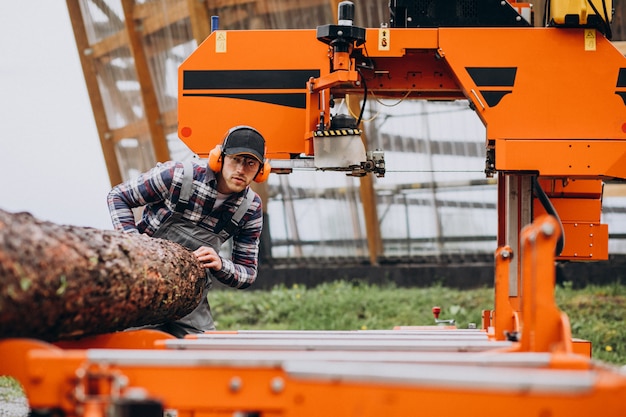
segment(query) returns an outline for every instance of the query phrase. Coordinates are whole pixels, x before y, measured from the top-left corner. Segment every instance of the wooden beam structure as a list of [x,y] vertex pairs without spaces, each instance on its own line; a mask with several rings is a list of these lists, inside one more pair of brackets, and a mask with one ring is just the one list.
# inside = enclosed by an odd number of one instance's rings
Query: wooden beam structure
[[150,72],[145,52],[142,43],[142,27],[137,25],[134,14],[134,0],[122,0],[122,5],[124,13],[124,18],[128,42],[128,46],[133,56],[134,67],[140,87],[140,95],[144,108],[143,117],[147,123],[149,133],[152,143],[157,161],[163,162],[170,159],[165,137],[154,85]]
[[79,56],[85,79],[87,91],[89,95],[97,131],[99,136],[105,162],[110,181],[112,185],[121,182],[122,178],[113,143],[110,139],[109,132],[110,131],[104,108],[103,98],[98,85],[98,75],[93,60],[93,50],[87,38],[85,23],[80,9],[79,0],[67,0],[67,6],[73,28]]

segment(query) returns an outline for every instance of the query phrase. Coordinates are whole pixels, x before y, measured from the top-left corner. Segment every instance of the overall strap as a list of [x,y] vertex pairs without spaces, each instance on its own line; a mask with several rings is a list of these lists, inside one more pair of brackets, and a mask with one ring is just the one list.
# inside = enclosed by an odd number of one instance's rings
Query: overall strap
[[240,221],[252,203],[254,199],[254,191],[250,188],[248,188],[247,192],[242,202],[233,215],[230,221],[224,227],[219,233],[220,236],[224,238],[224,240],[233,235],[237,229]]
[[177,212],[182,212],[187,207],[192,193],[193,175],[193,163],[189,160],[184,162],[183,163],[183,177],[181,189],[178,202],[177,202],[175,210]]

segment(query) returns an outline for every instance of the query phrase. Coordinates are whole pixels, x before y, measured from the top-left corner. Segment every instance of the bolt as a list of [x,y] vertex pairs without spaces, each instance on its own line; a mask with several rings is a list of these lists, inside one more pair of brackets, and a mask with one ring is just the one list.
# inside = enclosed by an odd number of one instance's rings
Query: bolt
[[548,223],[545,223],[541,226],[541,230],[543,234],[547,236],[551,236],[554,232],[554,227],[552,224]]
[[280,377],[276,377],[272,379],[270,386],[273,393],[279,393],[283,391],[284,389],[285,384],[284,380]]
[[229,388],[232,392],[237,392],[241,389],[242,385],[242,381],[240,377],[236,376],[230,379]]

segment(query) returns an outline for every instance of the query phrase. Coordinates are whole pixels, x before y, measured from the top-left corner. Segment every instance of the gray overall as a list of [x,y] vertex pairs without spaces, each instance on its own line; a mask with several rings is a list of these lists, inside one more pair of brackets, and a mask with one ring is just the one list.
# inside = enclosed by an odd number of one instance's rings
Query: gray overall
[[[189,220],[183,218],[182,214],[187,206],[192,193],[193,169],[192,163],[187,161],[184,165],[183,182],[179,199],[173,213],[157,230],[152,237],[161,238],[178,243],[192,251],[202,246],[210,246],[218,252],[223,243],[231,236],[238,226],[239,222],[249,207],[254,197],[254,193],[250,188],[241,204],[233,215],[229,224],[217,233],[208,230]],[[212,283],[211,273],[207,268],[206,273],[207,279],[200,304],[189,314],[179,320],[149,327],[164,331],[180,338],[189,333],[201,333],[208,330],[216,330],[211,314],[207,296]]]

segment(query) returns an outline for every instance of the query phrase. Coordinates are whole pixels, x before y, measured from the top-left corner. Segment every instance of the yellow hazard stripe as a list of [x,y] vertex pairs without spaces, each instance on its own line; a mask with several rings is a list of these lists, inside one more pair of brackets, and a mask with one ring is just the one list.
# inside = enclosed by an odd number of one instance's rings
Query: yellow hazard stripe
[[353,135],[359,135],[363,132],[359,129],[338,129],[336,130],[315,131],[314,134],[315,137],[342,136]]

